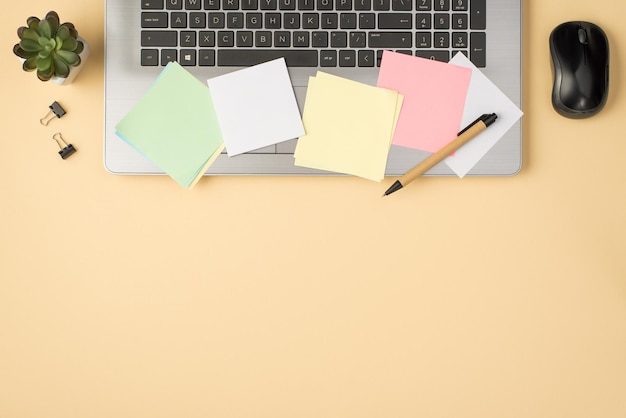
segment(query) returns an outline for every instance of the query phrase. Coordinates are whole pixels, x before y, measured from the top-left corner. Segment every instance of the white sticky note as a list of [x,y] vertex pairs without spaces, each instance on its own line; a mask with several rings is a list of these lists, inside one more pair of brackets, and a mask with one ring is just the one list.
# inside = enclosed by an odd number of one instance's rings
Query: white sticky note
[[449,63],[473,69],[462,120],[463,128],[468,125],[481,115],[487,113],[495,113],[498,117],[495,123],[457,150],[453,156],[447,157],[444,161],[460,178],[464,177],[474,166],[521,117],[524,113],[462,53],[457,53]]
[[304,135],[304,128],[284,58],[274,60],[210,79],[207,82],[212,96],[228,155],[233,156],[278,143]]

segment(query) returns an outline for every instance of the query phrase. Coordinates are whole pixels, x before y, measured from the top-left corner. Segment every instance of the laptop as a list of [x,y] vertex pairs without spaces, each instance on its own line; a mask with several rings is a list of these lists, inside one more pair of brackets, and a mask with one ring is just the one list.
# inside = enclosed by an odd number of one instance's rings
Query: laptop
[[[115,126],[144,94],[169,61],[177,61],[204,83],[209,78],[279,57],[285,57],[301,112],[305,101],[307,79],[319,70],[372,85],[376,84],[382,51],[389,50],[447,62],[458,51],[465,54],[521,109],[522,39],[522,0],[133,0],[106,0],[104,165],[113,174],[164,174],[161,170],[116,135]],[[328,175],[333,173],[295,166],[293,155],[297,138],[276,145],[233,157],[221,154],[207,171],[206,175]],[[519,120],[467,175],[506,176],[515,174],[521,169],[522,151],[521,124]],[[427,157],[429,153],[392,145],[385,175],[400,176]],[[431,175],[455,175],[445,164],[439,164],[427,173]]]

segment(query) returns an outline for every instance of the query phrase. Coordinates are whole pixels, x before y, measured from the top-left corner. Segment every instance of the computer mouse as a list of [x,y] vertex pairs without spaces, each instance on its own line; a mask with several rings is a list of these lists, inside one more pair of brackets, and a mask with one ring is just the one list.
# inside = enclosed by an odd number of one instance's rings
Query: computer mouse
[[562,23],[551,32],[549,40],[553,71],[554,83],[552,93],[552,103],[555,110],[560,114],[566,117],[579,119],[595,115],[603,108],[607,100],[609,87],[609,44],[605,33],[600,27],[590,22],[578,21]]

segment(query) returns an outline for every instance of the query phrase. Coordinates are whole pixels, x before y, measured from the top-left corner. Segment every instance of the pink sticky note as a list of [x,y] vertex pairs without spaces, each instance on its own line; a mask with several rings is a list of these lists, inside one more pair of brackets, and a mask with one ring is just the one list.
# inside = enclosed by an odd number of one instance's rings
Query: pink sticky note
[[405,96],[392,143],[396,145],[432,152],[436,152],[456,137],[461,128],[463,113],[471,76],[471,69],[437,61],[384,50],[377,85],[384,88],[395,90]]

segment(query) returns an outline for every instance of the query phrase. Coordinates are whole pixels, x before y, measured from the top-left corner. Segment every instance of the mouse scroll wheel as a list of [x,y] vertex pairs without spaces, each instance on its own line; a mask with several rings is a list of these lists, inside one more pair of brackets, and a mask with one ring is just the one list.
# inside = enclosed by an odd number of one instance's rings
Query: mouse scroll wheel
[[583,28],[579,28],[578,31],[578,38],[580,43],[585,45],[588,44],[587,33],[585,29]]

